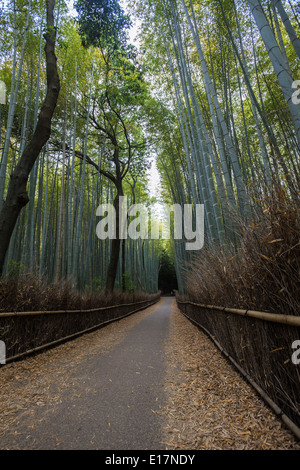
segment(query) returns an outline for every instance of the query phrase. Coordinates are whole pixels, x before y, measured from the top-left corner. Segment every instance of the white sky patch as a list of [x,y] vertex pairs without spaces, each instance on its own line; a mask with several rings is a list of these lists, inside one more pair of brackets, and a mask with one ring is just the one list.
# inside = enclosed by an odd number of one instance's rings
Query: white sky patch
[[154,198],[160,199],[161,191],[161,185],[160,176],[157,168],[155,159],[153,159],[152,162],[151,167],[149,171],[148,188],[149,186],[150,196],[152,197],[156,197]]
[[77,12],[74,7],[74,0],[66,0],[66,2],[68,6],[70,15],[73,17],[77,17]]
[[150,198],[156,198],[156,203],[151,205],[152,208],[156,216],[159,220],[163,221],[164,218],[163,203],[161,196],[162,192],[162,188],[160,176],[159,172],[157,168],[155,159],[153,157],[151,167],[148,172],[148,186]]
[[138,48],[139,46],[139,42],[137,37],[138,33],[138,23],[137,19],[132,16],[133,15],[129,13],[128,2],[127,0],[120,0],[119,2],[125,13],[130,14],[130,17],[132,22],[132,26],[129,32],[129,41],[130,43]]

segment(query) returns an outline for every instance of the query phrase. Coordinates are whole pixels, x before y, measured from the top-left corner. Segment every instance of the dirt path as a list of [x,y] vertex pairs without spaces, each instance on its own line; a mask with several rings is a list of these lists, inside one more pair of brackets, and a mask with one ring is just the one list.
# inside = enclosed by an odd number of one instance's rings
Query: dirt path
[[290,433],[227,362],[205,335],[180,314],[173,299],[164,298],[156,305],[125,319],[36,356],[4,367],[0,369],[0,449],[79,449],[130,450],[191,449],[300,449],[294,438]]
[[158,304],[106,327],[42,354],[5,368],[2,372],[5,386],[1,386],[1,403],[8,401],[7,405],[3,407],[1,429],[5,430],[4,435],[0,436],[1,448],[18,449],[109,449],[161,449],[161,419],[157,412],[164,404],[163,388],[165,372],[164,357],[164,342],[169,330],[170,304],[161,300]]

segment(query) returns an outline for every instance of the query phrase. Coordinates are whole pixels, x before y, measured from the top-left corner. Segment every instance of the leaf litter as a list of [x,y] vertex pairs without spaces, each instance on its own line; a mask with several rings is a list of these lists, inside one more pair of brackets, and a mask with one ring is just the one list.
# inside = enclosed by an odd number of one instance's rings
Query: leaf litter
[[[15,436],[22,436],[23,441],[22,448],[25,441],[30,436],[30,432],[38,423],[47,419],[47,414],[62,403],[62,397],[66,391],[70,399],[75,401],[79,399],[77,384],[82,383],[82,378],[76,374],[76,367],[91,357],[105,353],[110,350],[123,339],[127,332],[144,318],[154,312],[158,304],[157,304],[124,319],[110,324],[105,327],[81,336],[73,340],[22,360],[10,363],[0,368],[0,435],[1,449],[12,449],[19,445],[14,439]],[[92,394],[98,391],[89,389],[87,384],[84,392]],[[42,416],[38,411],[42,406],[44,410]]]
[[167,367],[165,386],[165,393],[168,398],[168,403],[161,411],[164,418],[163,439],[167,450],[300,450],[300,443],[281,421],[234,368],[213,343],[204,333],[181,314],[174,301],[171,315],[170,336],[166,343]]
[[[167,366],[164,388],[168,404],[155,413],[161,414],[163,425],[163,442],[167,449],[221,450],[225,449],[266,450],[277,449],[300,450],[300,444],[255,392],[233,368],[209,339],[180,313],[174,301],[170,325],[170,335],[166,342]],[[127,318],[120,329],[117,322],[52,349],[18,362],[8,364],[0,369],[0,437],[2,449],[18,447],[14,438],[25,441],[30,437],[30,431],[38,425],[38,419],[46,420],[48,411],[60,405],[62,393],[69,390],[71,400],[78,399],[76,384],[82,379],[76,376],[76,366],[90,357],[107,352],[122,340],[127,331],[144,318],[155,311],[158,304]],[[41,406],[44,411],[43,417],[37,413]],[[57,446],[64,440],[57,437]],[[87,388],[86,393],[96,393]]]

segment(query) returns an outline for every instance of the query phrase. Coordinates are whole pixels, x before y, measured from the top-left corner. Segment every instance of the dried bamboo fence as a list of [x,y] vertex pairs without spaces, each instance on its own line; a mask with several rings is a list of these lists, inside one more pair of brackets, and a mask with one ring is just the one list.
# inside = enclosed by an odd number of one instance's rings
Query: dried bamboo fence
[[6,363],[22,358],[27,355],[43,350],[91,331],[123,318],[148,307],[159,301],[161,295],[154,295],[146,300],[133,303],[122,304],[84,310],[74,310],[23,312],[0,313],[0,340],[4,342],[6,350]]
[[300,364],[298,365],[291,359],[295,351],[292,346],[293,342],[300,339],[300,316],[294,316],[263,312],[199,304],[180,299],[177,295],[177,304],[181,312],[190,320],[208,334],[217,346],[262,397],[273,410],[295,434],[300,440]]

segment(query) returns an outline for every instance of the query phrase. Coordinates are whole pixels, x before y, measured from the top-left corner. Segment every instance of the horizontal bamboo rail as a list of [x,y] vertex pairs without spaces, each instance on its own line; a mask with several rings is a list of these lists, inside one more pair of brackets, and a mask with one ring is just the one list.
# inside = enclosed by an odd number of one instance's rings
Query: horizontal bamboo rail
[[80,313],[90,313],[112,309],[137,305],[148,302],[152,302],[152,299],[145,300],[126,304],[112,305],[90,309],[67,310],[47,311],[38,311],[16,312],[4,312],[0,313],[0,318],[18,316],[27,316],[40,315],[61,314],[65,314],[69,313],[73,314]]
[[[93,326],[56,340],[49,343],[46,343],[39,346],[10,357],[6,358],[6,364],[10,363],[19,359],[29,356],[33,354],[53,347],[63,343],[74,339],[87,333],[94,331],[114,322],[119,321],[133,314],[143,310],[150,307],[159,301],[159,297],[156,298],[137,302],[128,304],[123,304],[106,307],[87,310],[56,311],[34,312],[28,312],[14,313],[10,316],[25,315],[31,315],[44,313],[48,314],[53,313],[63,314],[64,313],[80,313],[84,312],[88,313],[98,311],[106,310],[109,308],[118,308],[124,306],[129,306],[138,305],[143,303],[147,303],[147,305],[138,307],[138,308],[127,313],[106,321],[104,321]],[[1,317],[5,316],[2,313]]]
[[183,305],[186,304],[193,305],[197,307],[205,309],[221,311],[238,315],[251,317],[271,322],[279,323],[287,325],[299,327],[300,325],[300,316],[289,315],[263,312],[247,309],[240,309],[224,307],[211,305],[201,304],[196,303],[188,301],[182,301],[177,298],[177,302]]
[[228,313],[245,317],[250,317],[268,322],[280,324],[292,327],[300,327],[300,316],[296,316],[272,313],[255,311],[256,310],[231,308],[213,305],[201,304],[185,300],[181,300],[176,292],[176,300],[181,313],[193,323],[204,331],[224,355],[228,359],[255,390],[292,432],[297,437],[295,438],[300,439],[300,427],[285,413],[282,410],[268,394],[250,375],[232,356],[209,330],[202,325],[200,321],[197,321],[196,315],[193,319],[186,311],[185,305],[205,310],[209,310]]
[[34,353],[50,348],[107,325],[147,308],[157,303],[160,299],[160,295],[158,294],[147,299],[130,303],[123,303],[95,308],[88,309],[41,311],[13,312],[4,312],[0,313],[0,339],[6,343],[6,363],[21,359]]

